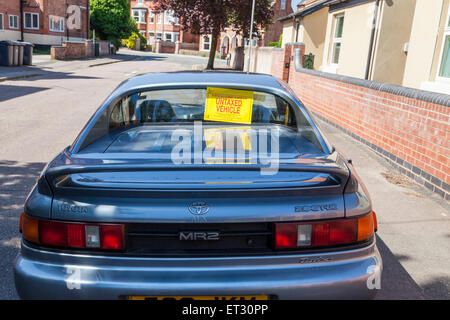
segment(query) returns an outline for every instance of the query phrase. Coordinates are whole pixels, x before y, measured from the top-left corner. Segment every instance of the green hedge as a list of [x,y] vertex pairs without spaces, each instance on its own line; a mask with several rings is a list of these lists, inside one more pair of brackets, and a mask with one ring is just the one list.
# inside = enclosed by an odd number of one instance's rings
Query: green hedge
[[127,39],[123,39],[122,42],[123,45],[130,49],[135,49],[136,41],[139,37],[140,41],[140,50],[145,50],[147,45],[147,40],[141,33],[137,32],[133,32],[131,36]]

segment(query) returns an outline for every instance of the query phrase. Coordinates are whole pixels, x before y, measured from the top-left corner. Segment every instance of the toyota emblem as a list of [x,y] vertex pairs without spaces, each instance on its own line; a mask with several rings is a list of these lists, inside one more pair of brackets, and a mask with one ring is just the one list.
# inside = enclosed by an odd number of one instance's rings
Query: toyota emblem
[[206,202],[193,202],[188,208],[191,214],[196,215],[203,215],[209,212],[210,207],[209,206]]

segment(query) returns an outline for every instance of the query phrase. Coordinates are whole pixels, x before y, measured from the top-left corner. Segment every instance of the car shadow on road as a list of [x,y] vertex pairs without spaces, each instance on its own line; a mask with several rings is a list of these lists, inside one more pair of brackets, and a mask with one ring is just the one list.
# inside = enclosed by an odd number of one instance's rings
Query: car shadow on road
[[45,163],[38,162],[26,163],[20,163],[13,161],[0,160],[0,258],[0,284],[0,299],[13,299],[18,298],[15,290],[12,266],[20,248],[20,235],[18,230],[20,213],[23,211],[23,205],[28,194],[34,185],[41,171],[43,170]]
[[8,85],[1,85],[0,83],[0,102],[6,101],[12,99],[14,99],[18,97],[36,93],[42,91],[48,90],[49,88],[36,87],[26,86],[20,86],[20,87]]
[[405,256],[398,257],[394,255],[381,238],[377,235],[376,239],[378,248],[382,257],[383,263],[383,271],[381,281],[381,289],[377,294],[376,299],[387,300],[421,300],[425,298],[423,292],[423,291],[404,268],[401,264],[399,260],[407,260],[410,258]]

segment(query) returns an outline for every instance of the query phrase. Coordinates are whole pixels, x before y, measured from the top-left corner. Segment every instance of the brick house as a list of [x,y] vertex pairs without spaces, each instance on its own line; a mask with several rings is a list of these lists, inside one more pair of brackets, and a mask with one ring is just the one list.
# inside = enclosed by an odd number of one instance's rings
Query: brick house
[[77,41],[83,40],[89,37],[89,0],[68,0],[64,1],[58,0],[2,0],[2,4],[0,7],[0,40],[21,40],[43,46],[60,45],[64,40]]
[[[253,46],[266,46],[271,42],[278,42],[283,32],[283,23],[277,20],[281,17],[288,15],[292,13],[291,0],[277,0],[273,2],[274,17],[274,23],[268,26],[266,30],[259,30],[260,36],[259,38],[253,38]],[[217,50],[222,57],[224,57],[236,47],[241,46],[248,46],[248,39],[243,39],[239,32],[239,28],[235,28],[229,27],[222,30],[218,44]],[[211,35],[205,35],[200,38],[199,49],[201,51],[209,51],[209,46],[211,42]]]
[[182,29],[182,27],[170,11],[160,12],[155,9],[158,0],[130,0],[131,14],[138,24],[138,28],[141,34],[147,38],[147,43],[153,45],[157,39],[170,42],[175,42],[179,41],[185,43],[198,43],[200,37]]
[[[179,41],[183,43],[190,43],[195,44],[199,51],[209,52],[211,43],[211,35],[196,35],[182,30],[182,26],[178,24],[170,11],[162,12],[155,11],[157,0],[130,0],[131,14],[138,24],[139,31],[147,38],[149,44],[154,44],[157,39],[172,42]],[[277,42],[283,30],[283,24],[276,19],[286,15],[292,13],[291,0],[276,0],[274,3],[274,18],[275,22],[265,30],[260,30],[261,38],[254,40],[254,44],[260,46],[268,45],[269,42]],[[217,46],[217,50],[223,58],[235,47],[243,45],[243,39],[239,34],[239,30],[230,27],[222,30]]]

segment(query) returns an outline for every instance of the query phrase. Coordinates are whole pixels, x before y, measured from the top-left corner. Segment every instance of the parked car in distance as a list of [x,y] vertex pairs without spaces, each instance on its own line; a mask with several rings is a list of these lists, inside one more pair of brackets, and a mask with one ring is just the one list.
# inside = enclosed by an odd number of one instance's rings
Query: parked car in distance
[[122,83],[105,101],[89,121],[76,140],[47,165],[27,199],[21,219],[22,246],[14,267],[16,289],[22,299],[209,299],[215,300],[304,299],[371,299],[376,293],[373,283],[382,276],[382,261],[375,242],[376,218],[367,191],[348,159],[330,145],[301,101],[285,83],[267,75],[226,72],[178,72],[136,76]]

